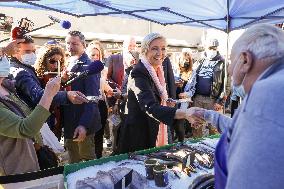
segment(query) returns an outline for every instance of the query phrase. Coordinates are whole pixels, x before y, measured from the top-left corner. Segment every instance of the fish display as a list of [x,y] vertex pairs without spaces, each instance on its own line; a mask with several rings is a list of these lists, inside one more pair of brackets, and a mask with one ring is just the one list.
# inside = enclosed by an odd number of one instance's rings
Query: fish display
[[116,167],[107,172],[103,171],[99,171],[96,176],[97,177],[89,177],[82,180],[78,180],[76,183],[76,189],[116,189],[123,188],[123,182],[121,185],[117,185],[123,178],[128,179],[124,177],[129,173],[131,173],[130,178],[131,176],[131,180],[127,185],[126,181],[124,187],[128,189],[138,189],[145,188],[148,184],[148,180],[143,176],[136,171],[133,171],[132,169],[124,167]]
[[[218,139],[210,139],[206,140],[203,140],[197,143],[179,143],[174,146],[156,151],[146,154],[140,154],[136,152],[130,153],[128,159],[117,162],[110,162],[82,169],[67,176],[68,188],[75,189],[120,189],[124,188],[129,189],[179,189],[183,188],[194,189],[209,189],[214,188],[214,178],[213,174],[214,156],[214,152]],[[153,169],[154,178],[147,178],[147,173],[151,172],[150,168]],[[157,162],[152,166],[148,163],[153,161]],[[164,167],[163,170],[155,170],[160,167]],[[165,187],[157,187],[161,185]]]

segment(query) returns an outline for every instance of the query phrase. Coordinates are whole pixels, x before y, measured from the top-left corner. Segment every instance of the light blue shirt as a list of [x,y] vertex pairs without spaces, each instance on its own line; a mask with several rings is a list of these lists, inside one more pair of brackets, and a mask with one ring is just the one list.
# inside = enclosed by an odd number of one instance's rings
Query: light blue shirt
[[236,114],[229,129],[231,134],[227,157],[228,176],[226,188],[231,189],[274,189],[283,188],[284,184],[284,150],[283,146],[284,132],[284,62],[283,58],[280,63],[276,63],[265,71],[254,84],[250,92],[243,101],[241,106]]
[[204,117],[209,122],[216,126],[221,133],[225,128],[229,130],[228,134],[229,142],[227,161],[228,175],[226,189],[274,189],[283,188],[284,184],[284,150],[283,146],[284,134],[284,59],[268,68],[259,78],[254,84],[249,94],[247,94],[238,110],[232,119],[217,112],[206,110]]

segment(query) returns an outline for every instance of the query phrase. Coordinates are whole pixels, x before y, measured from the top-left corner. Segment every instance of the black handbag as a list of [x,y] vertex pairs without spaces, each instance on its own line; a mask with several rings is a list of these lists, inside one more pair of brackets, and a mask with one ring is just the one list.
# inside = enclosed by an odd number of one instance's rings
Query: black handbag
[[41,170],[47,169],[48,168],[57,167],[58,165],[59,160],[57,156],[53,151],[53,150],[48,147],[49,146],[43,145],[36,151],[37,156],[39,165]]

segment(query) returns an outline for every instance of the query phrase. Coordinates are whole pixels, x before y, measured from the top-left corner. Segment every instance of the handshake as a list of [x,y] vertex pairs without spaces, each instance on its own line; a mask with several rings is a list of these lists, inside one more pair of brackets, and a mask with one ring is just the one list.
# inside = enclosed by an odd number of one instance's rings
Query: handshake
[[[206,122],[204,115],[206,110],[202,108],[196,107],[190,107],[192,108],[184,109],[178,109],[176,114],[178,114],[178,112],[181,112],[182,117],[179,119],[187,119],[192,125],[192,127],[196,128],[196,129],[205,124]],[[178,120],[178,117],[177,118]]]

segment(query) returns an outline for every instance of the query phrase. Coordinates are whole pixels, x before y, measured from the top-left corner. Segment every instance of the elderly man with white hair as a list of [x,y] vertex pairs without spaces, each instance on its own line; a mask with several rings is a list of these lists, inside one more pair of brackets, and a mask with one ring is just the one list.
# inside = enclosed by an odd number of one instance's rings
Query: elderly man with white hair
[[126,69],[129,65],[129,56],[132,61],[132,56],[130,53],[131,51],[135,51],[136,49],[136,41],[134,37],[129,37],[131,38],[126,38],[123,43],[123,52],[122,54],[118,54],[112,55],[107,59],[106,64],[108,68],[107,79],[111,82],[110,84],[113,88],[117,88],[121,89],[124,76],[124,69]]
[[228,70],[233,77],[233,86],[237,91],[246,93],[244,100],[232,119],[215,112],[198,108],[195,109],[195,115],[198,115],[219,128],[223,133],[216,149],[215,168],[215,188],[246,189],[250,189],[283,188],[284,182],[283,176],[284,152],[283,148],[284,128],[284,108],[283,104],[284,100],[284,32],[280,29],[268,24],[260,24],[251,27],[243,33],[233,46],[231,53],[231,59],[232,63]]

